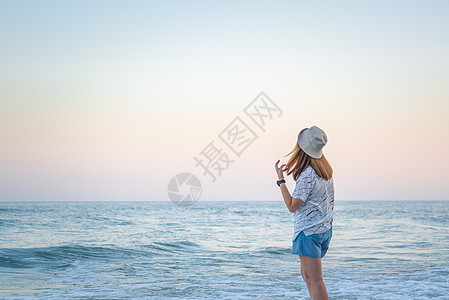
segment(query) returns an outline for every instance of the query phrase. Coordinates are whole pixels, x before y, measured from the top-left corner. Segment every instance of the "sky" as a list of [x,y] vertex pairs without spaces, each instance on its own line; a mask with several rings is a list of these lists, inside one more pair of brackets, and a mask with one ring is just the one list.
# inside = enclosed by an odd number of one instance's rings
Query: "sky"
[[[167,201],[169,182],[179,173],[191,173],[201,181],[201,201],[253,201],[282,200],[274,167],[278,159],[285,164],[301,129],[315,125],[323,129],[329,138],[323,152],[333,167],[336,200],[449,200],[449,133],[449,1],[106,1],[2,1],[0,5],[0,201]],[[219,136],[238,117],[257,137],[237,156]],[[211,142],[234,161],[213,180],[195,161]],[[279,110],[267,116],[262,130],[245,112],[245,108],[261,100],[258,96],[262,92]],[[291,193],[294,189],[295,181],[289,175],[286,182]]]

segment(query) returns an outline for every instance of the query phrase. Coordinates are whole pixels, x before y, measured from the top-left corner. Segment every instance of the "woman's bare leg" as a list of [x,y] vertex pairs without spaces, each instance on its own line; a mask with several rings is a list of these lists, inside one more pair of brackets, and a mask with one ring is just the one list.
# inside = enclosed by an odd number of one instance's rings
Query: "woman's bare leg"
[[301,263],[301,274],[307,285],[311,299],[314,300],[328,300],[328,296],[326,288],[323,279],[322,275],[322,271],[321,258],[313,258],[305,256],[299,255]]

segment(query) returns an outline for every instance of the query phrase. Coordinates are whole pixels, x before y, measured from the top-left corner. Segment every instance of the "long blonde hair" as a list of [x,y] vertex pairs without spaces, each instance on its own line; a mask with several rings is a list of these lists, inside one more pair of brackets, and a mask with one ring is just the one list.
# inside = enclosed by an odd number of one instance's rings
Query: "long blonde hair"
[[293,177],[296,182],[300,175],[309,165],[316,171],[317,175],[326,180],[329,180],[333,175],[333,170],[329,163],[323,154],[321,158],[317,159],[313,158],[308,155],[299,147],[298,143],[296,143],[294,149],[289,153],[284,156],[292,155],[287,163],[285,167],[288,176],[293,172]]

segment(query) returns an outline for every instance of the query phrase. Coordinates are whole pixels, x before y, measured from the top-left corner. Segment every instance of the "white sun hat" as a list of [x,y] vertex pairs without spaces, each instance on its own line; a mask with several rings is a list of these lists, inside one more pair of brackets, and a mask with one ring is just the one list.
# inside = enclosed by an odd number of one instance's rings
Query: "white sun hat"
[[322,148],[326,145],[327,141],[327,136],[323,130],[316,126],[312,126],[301,131],[298,135],[298,144],[301,149],[308,155],[312,157],[317,159],[322,157],[323,153],[322,152]]

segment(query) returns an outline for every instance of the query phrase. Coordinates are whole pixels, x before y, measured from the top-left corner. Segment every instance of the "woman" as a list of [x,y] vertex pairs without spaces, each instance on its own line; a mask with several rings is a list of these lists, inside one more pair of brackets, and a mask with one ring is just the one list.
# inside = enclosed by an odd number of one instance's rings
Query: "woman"
[[[321,260],[327,252],[332,234],[332,228],[334,200],[333,170],[323,154],[322,149],[327,142],[327,137],[323,130],[315,126],[303,129],[298,135],[298,140],[293,151],[288,154],[293,153],[287,164],[278,167],[280,160],[275,163],[275,169],[278,176],[278,182],[286,205],[290,212],[294,212],[294,230],[292,246],[292,254],[299,255],[301,266],[301,274],[306,283],[312,300],[323,299],[328,299],[327,291],[323,280]],[[283,172],[287,172],[287,176],[293,173],[293,178],[296,182],[295,188],[291,196],[285,183]]]

